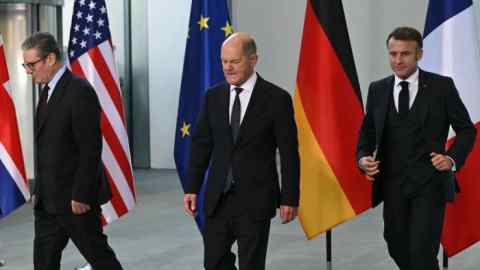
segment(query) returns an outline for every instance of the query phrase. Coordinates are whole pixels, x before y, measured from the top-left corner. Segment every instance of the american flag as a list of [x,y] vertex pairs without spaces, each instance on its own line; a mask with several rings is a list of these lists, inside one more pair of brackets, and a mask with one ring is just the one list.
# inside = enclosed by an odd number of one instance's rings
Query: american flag
[[11,92],[4,48],[2,37],[0,34],[0,218],[4,217],[29,200],[30,196],[20,141],[19,133],[15,108],[11,94]]
[[69,65],[73,73],[88,80],[95,90],[102,106],[101,125],[103,140],[102,159],[113,196],[110,202],[102,206],[102,211],[104,222],[109,223],[125,214],[134,207],[136,199],[135,183],[133,175],[123,102],[120,88],[118,75],[115,65],[107,13],[106,5],[104,0],[75,0],[68,49]]

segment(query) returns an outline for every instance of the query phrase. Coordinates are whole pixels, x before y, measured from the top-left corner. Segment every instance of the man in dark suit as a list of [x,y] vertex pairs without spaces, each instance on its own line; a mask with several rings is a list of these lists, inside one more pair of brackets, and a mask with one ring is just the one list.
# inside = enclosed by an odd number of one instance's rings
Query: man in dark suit
[[[383,200],[384,235],[390,255],[401,270],[439,270],[437,258],[442,230],[446,202],[453,200],[457,185],[452,172],[461,168],[473,146],[476,134],[473,124],[451,78],[427,72],[419,69],[416,62],[422,58],[422,36],[417,30],[407,27],[398,27],[387,37],[390,65],[395,74],[370,84],[365,117],[361,127],[357,150],[357,159],[360,167],[373,182],[373,206],[377,205]],[[455,142],[445,151],[445,147],[450,125],[456,133]]]
[[[191,160],[189,168],[189,182],[185,191],[184,204],[186,211],[193,216],[196,211],[196,198],[208,169],[205,197],[205,222],[203,231],[204,245],[204,265],[207,270],[228,270],[235,269],[235,256],[231,251],[232,244],[237,241],[238,247],[239,265],[241,270],[258,270],[265,269],[265,261],[271,218],[275,216],[278,205],[283,223],[288,223],[296,217],[299,198],[299,160],[297,134],[291,99],[288,93],[257,75],[254,69],[258,59],[255,42],[250,36],[244,33],[236,33],[228,38],[222,46],[221,57],[226,82],[209,89],[204,99],[204,103],[195,128],[192,140]],[[279,184],[276,162],[276,152],[278,148],[281,162],[281,188]]]
[[109,200],[108,185],[105,177],[101,160],[102,142],[100,127],[100,118],[101,108],[95,92],[88,82],[73,75],[66,67],[61,59],[60,49],[54,37],[48,33],[36,33],[22,43],[24,65],[27,73],[32,76],[34,82],[43,85],[37,110],[35,122],[36,170],[36,181],[32,201],[34,206],[35,226],[34,253],[34,266],[36,270],[59,270],[61,254],[70,238],[88,262],[96,269],[122,269],[102,230],[100,205]]

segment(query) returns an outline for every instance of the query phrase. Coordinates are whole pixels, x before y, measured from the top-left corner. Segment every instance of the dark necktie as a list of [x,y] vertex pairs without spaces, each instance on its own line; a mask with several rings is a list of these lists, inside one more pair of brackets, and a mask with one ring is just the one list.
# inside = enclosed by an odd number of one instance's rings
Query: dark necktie
[[[239,97],[239,95],[243,90],[244,89],[238,87],[234,89],[236,93],[231,115],[231,119],[230,121],[233,140],[234,144],[236,142],[240,126],[241,112],[241,105]],[[225,193],[233,189],[234,187],[235,181],[234,183],[233,175],[232,164],[230,164],[227,176],[225,181],[224,192]]]
[[235,143],[238,135],[239,127],[240,129],[241,109],[241,105],[239,95],[243,90],[243,89],[238,87],[234,89],[236,93],[236,94],[232,110],[231,119],[231,125],[232,135],[234,143]]
[[42,118],[46,115],[48,108],[48,98],[49,86],[47,85],[45,85],[41,92],[39,102],[37,108],[37,121],[41,121]]
[[409,82],[405,81],[401,81],[400,83],[401,89],[399,96],[398,109],[399,115],[403,117],[407,115],[409,110]]

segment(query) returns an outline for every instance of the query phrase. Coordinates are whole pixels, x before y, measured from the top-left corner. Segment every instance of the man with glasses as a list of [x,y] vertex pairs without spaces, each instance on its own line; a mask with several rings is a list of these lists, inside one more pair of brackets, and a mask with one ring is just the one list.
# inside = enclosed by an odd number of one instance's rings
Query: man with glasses
[[32,199],[35,220],[34,257],[34,270],[59,270],[62,251],[70,238],[88,262],[96,269],[122,269],[102,230],[100,205],[109,200],[110,195],[101,160],[102,142],[100,127],[100,116],[101,110],[99,101],[94,90],[87,81],[77,77],[70,72],[62,61],[59,47],[54,37],[48,33],[36,33],[25,40],[22,45],[24,64],[27,74],[31,75],[35,83],[42,85],[35,121],[36,167],[36,180]]
[[29,63],[22,63],[22,66],[27,70],[31,70],[32,72],[35,68],[35,65],[40,62],[44,60],[47,57],[43,57],[41,58],[36,61]]

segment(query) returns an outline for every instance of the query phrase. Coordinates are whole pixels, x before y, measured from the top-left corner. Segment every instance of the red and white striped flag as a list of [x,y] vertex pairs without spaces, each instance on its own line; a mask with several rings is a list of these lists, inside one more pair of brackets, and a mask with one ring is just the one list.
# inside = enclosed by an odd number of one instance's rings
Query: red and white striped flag
[[0,34],[0,218],[4,217],[29,200],[30,196],[24,163],[17,122],[16,113],[12,97],[11,92],[4,48],[2,37]]
[[103,140],[102,159],[113,196],[110,202],[102,206],[102,211],[104,222],[109,223],[125,214],[134,207],[136,200],[136,191],[131,162],[130,151],[122,96],[115,64],[105,1],[101,0],[88,1],[82,0],[75,0],[68,49],[69,64],[73,73],[88,80],[95,90],[99,99],[102,108],[101,125]]

